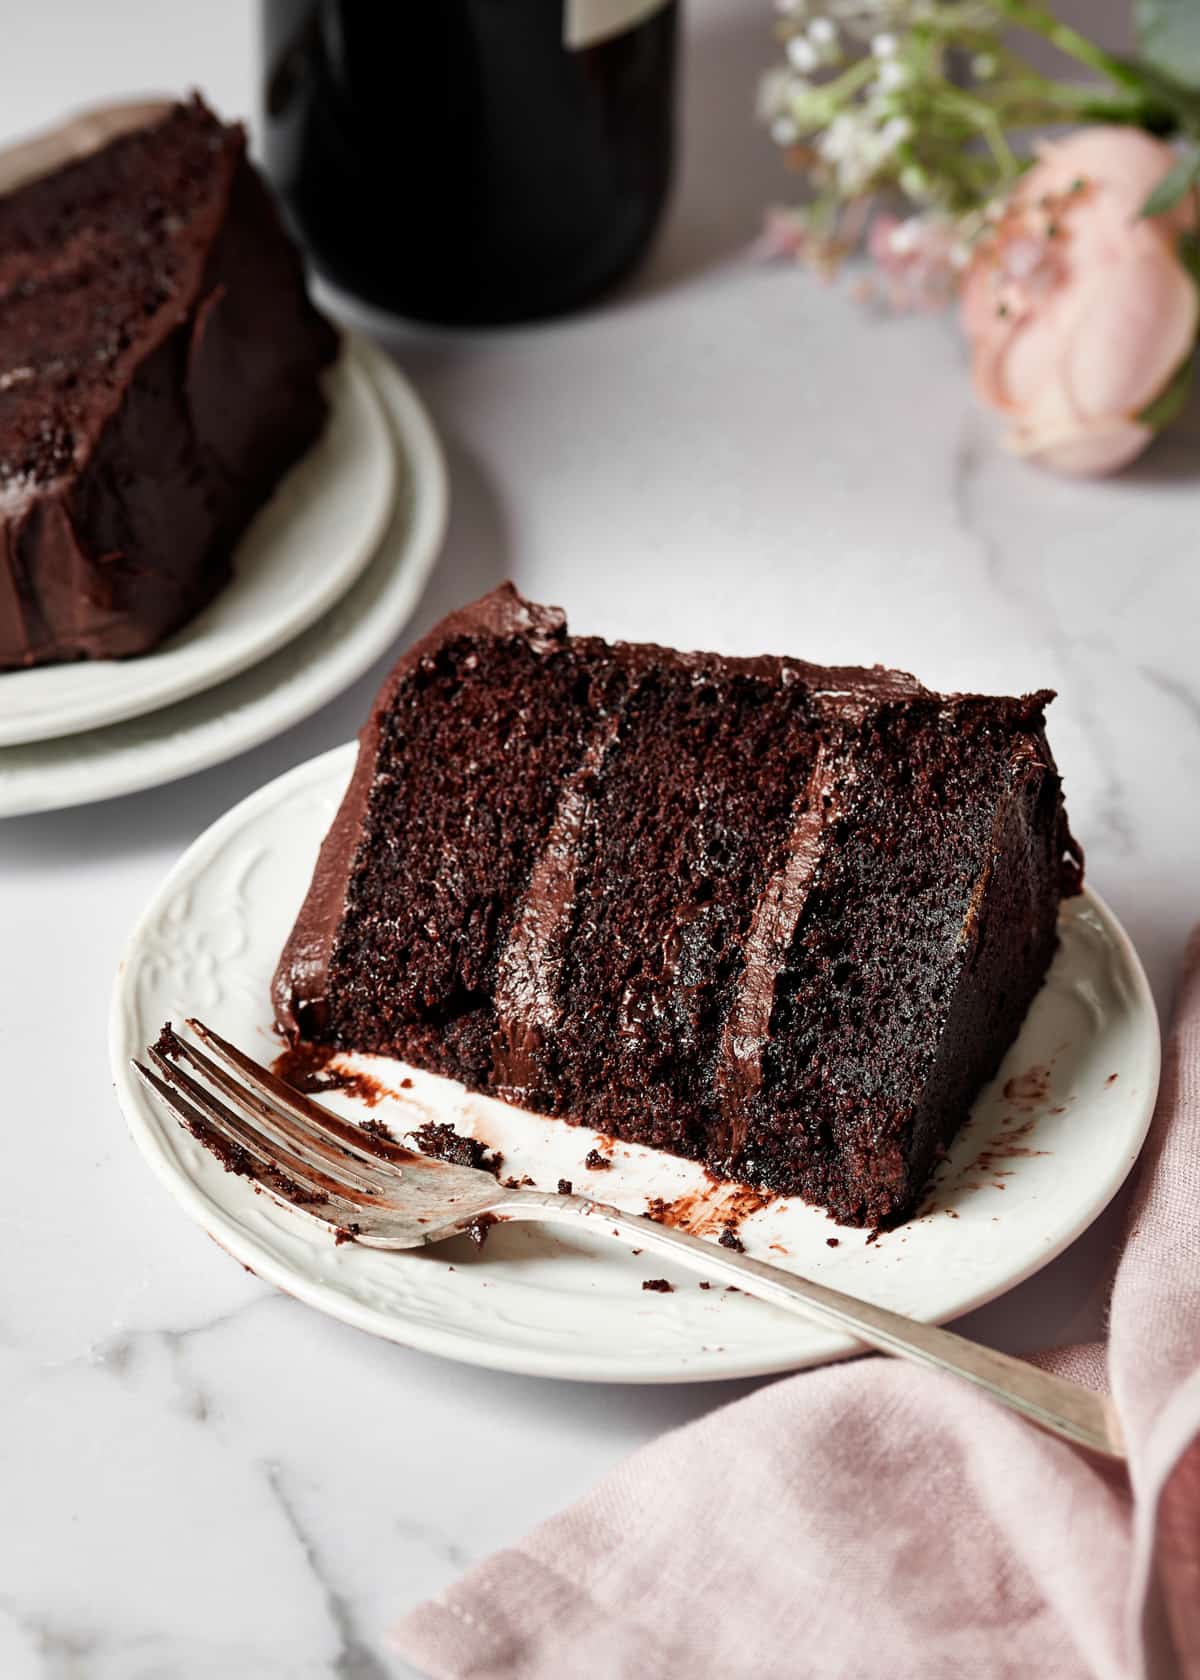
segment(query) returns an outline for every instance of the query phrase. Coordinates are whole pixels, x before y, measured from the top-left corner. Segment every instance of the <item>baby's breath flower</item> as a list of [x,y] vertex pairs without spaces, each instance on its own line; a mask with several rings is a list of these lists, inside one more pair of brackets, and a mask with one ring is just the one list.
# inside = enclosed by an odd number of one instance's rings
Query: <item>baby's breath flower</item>
[[894,58],[898,50],[898,42],[895,35],[886,32],[875,35],[871,42],[871,51],[876,58],[884,60]]
[[805,38],[813,50],[820,65],[824,68],[832,68],[843,62],[844,54],[837,26],[828,16],[820,15],[810,19],[805,32]]
[[816,70],[820,63],[818,51],[805,35],[794,35],[788,41],[785,50],[790,63],[799,71],[808,72]]
[[872,90],[884,94],[897,91],[910,83],[911,77],[909,70],[904,64],[889,58],[880,64],[878,75],[872,85]]
[[881,140],[886,143],[889,150],[893,150],[911,138],[914,132],[913,120],[904,115],[898,115],[887,119],[880,132]]
[[[779,145],[791,146],[799,136],[816,132],[830,119],[830,100],[817,85],[785,69],[770,71],[760,82],[758,98],[759,117],[768,127]],[[775,133],[775,123],[785,117],[792,126]]]

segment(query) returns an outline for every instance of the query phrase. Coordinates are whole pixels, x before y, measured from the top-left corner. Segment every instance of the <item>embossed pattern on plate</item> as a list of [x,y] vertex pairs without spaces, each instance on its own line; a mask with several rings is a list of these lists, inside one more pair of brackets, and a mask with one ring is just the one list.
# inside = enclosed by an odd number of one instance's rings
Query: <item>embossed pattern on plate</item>
[[[237,806],[194,844],[159,891],[131,938],[114,993],[110,1051],[121,1104],[138,1147],[188,1213],[254,1272],[324,1312],[401,1343],[485,1366],[574,1379],[653,1382],[745,1376],[818,1363],[854,1351],[849,1341],[737,1294],[700,1289],[693,1274],[667,1269],[671,1293],[644,1293],[642,1280],[665,1270],[605,1237],[555,1233],[532,1226],[497,1227],[481,1252],[464,1239],[434,1250],[390,1256],[332,1242],[327,1233],[230,1176],[146,1096],[128,1072],[128,1059],[153,1039],[164,1020],[195,1012],[263,1061],[275,1055],[268,982],[354,760],[350,745],[299,767]],[[1140,963],[1111,912],[1090,892],[1063,909],[1060,951],[1016,1044],[938,1173],[921,1216],[875,1240],[793,1200],[778,1200],[742,1219],[739,1232],[748,1252],[928,1321],[944,1321],[983,1303],[1035,1272],[1085,1229],[1115,1193],[1138,1155],[1152,1111],[1160,1065],[1157,1020]],[[654,1196],[675,1204],[695,1229],[718,1235],[731,1197],[692,1165],[474,1096],[457,1085],[379,1058],[347,1058],[374,1078],[382,1096],[372,1111],[342,1094],[325,1099],[345,1113],[381,1119],[398,1135],[436,1117],[485,1140],[505,1154],[504,1172],[552,1189],[560,1178],[637,1212]],[[608,1169],[585,1167],[593,1147],[612,1158]]]
[[433,426],[409,382],[386,354],[360,343],[357,350],[386,410],[395,457],[395,485],[390,523],[364,574],[322,619],[270,657],[228,681],[161,710],[105,728],[30,745],[0,748],[0,818],[83,804],[156,786],[219,763],[268,739],[314,711],[356,679],[392,644],[414,609],[441,548],[447,516],[448,494],[444,461]]
[[234,556],[234,577],[211,604],[152,652],[127,660],[79,661],[0,673],[0,747],[50,740],[141,716],[223,682],[279,649],[319,619],[360,577],[376,549],[390,514],[395,479],[394,455],[379,397],[349,340],[339,362],[325,377],[331,412],[320,440],[292,469],[246,531]]

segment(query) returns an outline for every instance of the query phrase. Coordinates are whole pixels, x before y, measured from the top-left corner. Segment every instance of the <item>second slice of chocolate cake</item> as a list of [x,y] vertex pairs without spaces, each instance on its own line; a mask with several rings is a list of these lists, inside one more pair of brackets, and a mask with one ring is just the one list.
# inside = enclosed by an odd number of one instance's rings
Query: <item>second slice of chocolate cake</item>
[[300,261],[247,154],[243,129],[223,124],[199,100],[145,111],[135,125],[89,151],[85,139],[103,118],[69,125],[21,152],[40,156],[43,171],[0,194],[0,672],[79,659],[121,658],[146,653],[203,609],[231,577],[235,545],[257,511],[322,431],[327,411],[319,375],[338,353],[337,334],[309,303]]
[[1082,872],[1042,725],[1047,692],[1021,698],[936,695],[897,671],[825,669],[787,658],[736,659],[568,636],[561,612],[527,603],[508,585],[446,620],[404,657],[384,687],[362,736],[356,769],[274,980],[277,1021],[289,1038],[392,1054],[512,1102],[703,1162],[718,1173],[812,1200],[848,1223],[890,1222],[912,1209],[935,1160],[1011,1043],[1054,953],[1059,897],[1078,891]]

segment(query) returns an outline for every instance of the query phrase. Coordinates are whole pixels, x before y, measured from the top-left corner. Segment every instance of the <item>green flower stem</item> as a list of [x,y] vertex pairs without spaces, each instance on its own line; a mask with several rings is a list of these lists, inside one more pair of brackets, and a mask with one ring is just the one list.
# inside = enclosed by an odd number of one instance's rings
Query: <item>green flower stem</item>
[[821,97],[836,105],[851,97],[874,78],[879,67],[869,56],[852,64],[833,79],[819,85],[819,92]]
[[1094,85],[1031,81],[993,86],[988,92],[1001,123],[1010,128],[1084,120],[1130,125],[1142,125],[1148,113],[1147,100],[1135,94],[1109,93]]
[[1008,143],[999,111],[990,102],[958,89],[946,88],[941,94],[942,103],[951,111],[958,113],[982,135],[1004,179],[1011,181],[1020,173],[1020,164]]
[[1031,0],[992,0],[1000,14],[1013,23],[1045,38],[1061,52],[1101,75],[1117,87],[1128,90],[1135,100],[1129,115],[1121,116],[1119,105],[1115,111],[1106,103],[1095,106],[1080,103],[1080,114],[1106,120],[1133,121],[1159,134],[1182,128],[1194,134],[1200,133],[1200,99],[1192,89],[1182,86],[1150,65],[1114,56]]
[[995,0],[996,8],[1015,24],[1043,37],[1066,55],[1118,84],[1143,90],[1144,84],[1136,68],[1111,55],[1097,44],[1056,17],[1048,10],[1027,0]]

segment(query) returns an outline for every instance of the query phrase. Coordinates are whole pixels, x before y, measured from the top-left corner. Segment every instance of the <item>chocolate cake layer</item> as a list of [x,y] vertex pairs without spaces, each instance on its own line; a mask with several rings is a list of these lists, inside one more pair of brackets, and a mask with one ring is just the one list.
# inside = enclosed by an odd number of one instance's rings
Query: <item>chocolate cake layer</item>
[[364,729],[355,772],[274,980],[277,1021],[289,1038],[394,1054],[507,1100],[702,1161],[715,1172],[814,1200],[850,1223],[889,1221],[912,1209],[933,1162],[1012,1041],[1053,955],[1059,896],[1079,889],[1080,866],[1041,722],[1047,693],[1016,699],[934,695],[902,672],[827,669],[784,658],[735,659],[567,636],[561,613],[526,602],[508,585],[441,624],[398,664]]
[[[318,376],[336,354],[337,336],[308,301],[301,265],[245,152],[245,136],[195,101],[154,113],[123,134],[0,195],[0,670],[85,657],[117,657],[145,652],[201,609],[229,578],[235,542],[285,472],[317,438],[327,411]],[[37,166],[45,170],[55,153],[54,136],[36,147]],[[59,136],[61,154],[70,157],[81,143],[71,130]]]

